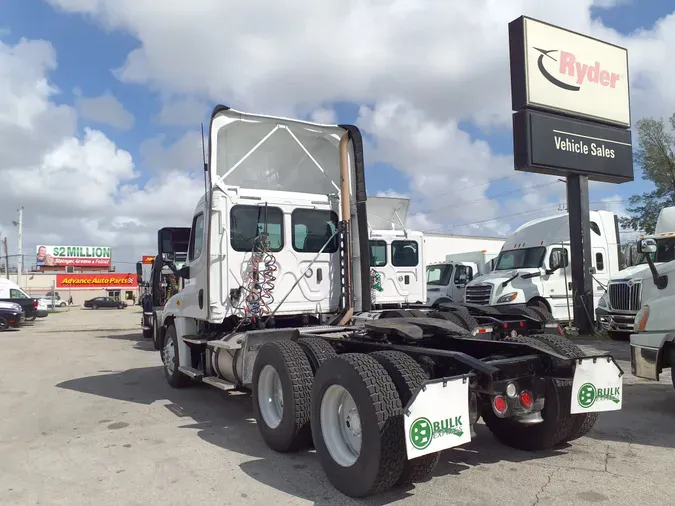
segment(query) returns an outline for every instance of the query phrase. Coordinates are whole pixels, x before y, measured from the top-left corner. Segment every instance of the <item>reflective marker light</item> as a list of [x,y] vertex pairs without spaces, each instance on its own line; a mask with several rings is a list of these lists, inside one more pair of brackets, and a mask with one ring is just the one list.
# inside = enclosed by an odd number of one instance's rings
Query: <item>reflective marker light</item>
[[520,395],[520,401],[523,407],[527,408],[531,408],[533,404],[533,397],[531,393],[527,391],[523,391]]
[[506,393],[509,398],[515,398],[517,394],[517,389],[515,384],[513,383],[509,383],[506,388]]

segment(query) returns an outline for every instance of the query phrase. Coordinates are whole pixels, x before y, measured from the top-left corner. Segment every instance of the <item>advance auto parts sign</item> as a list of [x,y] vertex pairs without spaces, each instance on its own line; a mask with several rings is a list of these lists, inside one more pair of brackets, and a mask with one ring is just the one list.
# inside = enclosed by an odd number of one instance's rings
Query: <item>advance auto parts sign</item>
[[441,381],[427,384],[424,390],[420,391],[407,408],[404,420],[407,456],[411,459],[461,445],[471,441],[471,432],[469,420],[469,398],[468,381],[461,377],[448,380],[445,384]]
[[624,127],[630,127],[630,115],[628,61],[627,50],[617,46],[526,17],[521,17],[509,24],[513,110],[518,110],[526,106],[535,106],[615,124]]
[[604,357],[579,359],[581,362],[577,361],[572,389],[571,413],[576,414],[590,412],[599,412],[620,410],[622,406],[622,397],[623,389],[621,372],[612,359]]
[[137,275],[129,273],[107,273],[103,274],[57,274],[56,285],[59,288],[100,288],[121,287],[134,288],[138,286]]

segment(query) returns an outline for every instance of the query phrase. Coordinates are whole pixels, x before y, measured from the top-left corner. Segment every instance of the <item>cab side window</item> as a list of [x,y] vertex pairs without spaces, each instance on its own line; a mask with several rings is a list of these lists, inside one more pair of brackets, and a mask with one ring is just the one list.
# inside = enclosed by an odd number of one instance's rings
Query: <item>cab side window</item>
[[560,260],[560,268],[567,268],[569,265],[569,257],[568,250],[564,248],[556,248],[552,249],[549,257],[549,265],[553,265],[556,260]]
[[370,244],[370,267],[384,267],[387,263],[387,245],[385,241],[379,240],[371,240],[369,244]]
[[204,226],[204,213],[200,213],[194,217],[193,221],[189,247],[189,260],[191,261],[199,258],[201,254],[203,246]]
[[393,241],[391,246],[392,252],[392,265],[396,267],[414,267],[418,265],[419,261],[418,243],[415,241]]
[[473,279],[473,271],[472,267],[468,266],[458,265],[456,267],[454,279],[455,284],[465,284],[469,282]]
[[11,288],[10,291],[10,298],[13,299],[22,299],[26,298],[25,294],[21,291],[16,289]]

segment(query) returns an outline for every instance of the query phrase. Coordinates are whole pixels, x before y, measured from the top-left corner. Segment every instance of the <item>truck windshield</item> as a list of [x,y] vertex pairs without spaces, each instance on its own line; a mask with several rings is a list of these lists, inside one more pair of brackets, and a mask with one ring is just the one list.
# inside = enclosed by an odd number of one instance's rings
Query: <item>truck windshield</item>
[[546,247],[534,247],[532,248],[526,248],[501,251],[496,262],[495,270],[508,270],[524,268],[537,268],[542,265],[546,250]]
[[449,264],[440,264],[438,265],[434,265],[427,267],[427,285],[445,286],[449,284],[453,269],[453,265]]
[[[675,260],[675,237],[669,238],[656,239],[657,245],[657,249],[656,253],[650,255],[654,263],[661,263],[670,262]],[[647,262],[646,253],[638,253],[637,265],[646,264]]]

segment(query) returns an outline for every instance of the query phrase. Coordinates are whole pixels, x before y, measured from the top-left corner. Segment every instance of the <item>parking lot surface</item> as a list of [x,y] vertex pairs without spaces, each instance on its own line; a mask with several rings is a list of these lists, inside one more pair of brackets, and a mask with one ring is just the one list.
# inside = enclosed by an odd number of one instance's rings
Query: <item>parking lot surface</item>
[[557,450],[539,454],[516,451],[498,443],[484,426],[477,427],[478,437],[466,446],[445,451],[431,481],[357,502],[338,493],[326,480],[314,452],[282,456],[268,449],[258,435],[248,394],[222,392],[202,385],[175,391],[164,380],[159,353],[140,334],[140,308],[132,307],[122,310],[86,310],[77,308],[47,317],[21,329],[0,334],[3,354],[0,384],[0,504],[82,505],[275,504],[385,504],[502,505],[675,504],[675,486],[670,471],[675,468],[675,393],[668,373],[658,383],[638,381],[630,375],[628,343],[584,341],[585,349],[612,352],[626,372],[623,411],[602,414],[590,435]]

